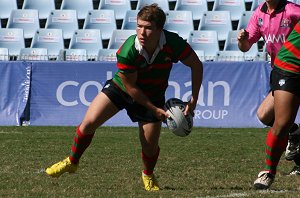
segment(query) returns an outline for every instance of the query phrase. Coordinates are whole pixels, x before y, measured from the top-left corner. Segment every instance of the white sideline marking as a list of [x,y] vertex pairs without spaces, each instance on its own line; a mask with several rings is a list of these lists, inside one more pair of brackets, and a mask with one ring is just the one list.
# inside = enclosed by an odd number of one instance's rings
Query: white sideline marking
[[250,196],[250,194],[244,193],[231,193],[233,194],[226,195],[212,196],[208,196],[204,198],[222,198],[237,197],[245,197]]
[[[294,192],[296,191],[284,190],[257,190],[256,192],[250,193],[245,193],[247,192],[241,193],[233,193],[226,195],[210,196],[202,197],[204,198],[228,198],[243,197],[247,197],[252,196],[258,194],[278,194],[283,193]],[[201,198],[201,197],[197,197],[200,198]]]
[[8,131],[10,132],[4,131],[0,131],[0,134],[11,134],[9,133],[14,134],[22,134],[22,132],[20,132],[14,131],[16,132],[12,131]]
[[38,169],[36,173],[40,174],[40,173],[44,174],[45,173],[45,169],[39,169],[39,171]]

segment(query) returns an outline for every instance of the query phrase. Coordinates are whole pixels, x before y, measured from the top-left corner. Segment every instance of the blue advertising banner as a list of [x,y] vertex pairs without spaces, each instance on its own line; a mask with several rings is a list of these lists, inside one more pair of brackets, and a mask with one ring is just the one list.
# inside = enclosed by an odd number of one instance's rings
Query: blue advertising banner
[[[86,63],[80,62],[55,62],[55,64],[48,62],[35,62],[33,65],[30,111],[30,125],[78,125],[83,118],[84,115],[93,98],[101,91],[106,80],[111,78],[116,69],[115,63],[110,62],[106,63],[90,62]],[[121,112],[108,122],[107,125],[126,126],[131,125],[131,122],[127,117],[125,112]]]
[[23,115],[29,96],[30,85],[31,69],[31,63],[19,62],[1,62],[0,67],[0,80],[1,78],[0,87],[0,125],[12,126],[21,125],[21,119]]
[[[32,62],[32,78],[30,108],[30,125],[78,125],[82,119],[91,101],[102,88],[106,80],[111,78],[116,70],[115,63],[111,62],[104,63],[92,62],[51,62]],[[263,127],[256,117],[256,110],[263,98],[268,93],[269,87],[269,73],[270,67],[267,62],[204,62],[204,77],[194,118],[194,126],[213,127]],[[187,101],[191,94],[191,86],[190,69],[179,63],[173,65],[169,81],[169,87],[166,93],[166,99],[175,97]],[[122,111],[104,124],[110,126],[136,126],[136,124],[131,122],[125,111]]]
[[[204,76],[202,85],[199,96],[197,107],[195,111],[194,122],[194,126],[217,127],[262,127],[261,123],[256,119],[256,110],[260,103],[267,94],[269,89],[269,73],[270,67],[267,62],[204,62]],[[191,85],[189,68],[183,67],[178,67],[175,64],[169,80],[170,85],[167,91],[167,96],[179,98],[186,102],[191,94]]]

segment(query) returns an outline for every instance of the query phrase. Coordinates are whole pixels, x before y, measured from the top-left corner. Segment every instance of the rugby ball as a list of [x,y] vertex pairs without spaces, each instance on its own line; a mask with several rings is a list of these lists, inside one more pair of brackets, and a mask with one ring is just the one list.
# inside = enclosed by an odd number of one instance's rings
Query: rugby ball
[[184,112],[186,105],[182,100],[176,98],[172,98],[167,100],[164,106],[165,111],[170,115],[170,117],[166,119],[166,122],[168,129],[172,131],[175,135],[179,136],[184,137],[190,134],[192,130],[193,124],[193,117],[190,112],[186,117],[184,114]]

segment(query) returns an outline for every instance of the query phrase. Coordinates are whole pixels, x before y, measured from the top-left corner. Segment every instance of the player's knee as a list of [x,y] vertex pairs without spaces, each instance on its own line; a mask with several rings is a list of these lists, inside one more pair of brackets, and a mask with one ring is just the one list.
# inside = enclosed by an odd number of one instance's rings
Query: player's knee
[[274,119],[273,118],[269,118],[269,116],[267,116],[263,111],[259,111],[258,109],[257,113],[257,117],[260,121],[261,122],[265,125],[270,126],[272,126],[274,122]]
[[256,114],[258,119],[262,122],[263,122],[263,116],[262,115],[258,110]]
[[82,124],[81,122],[80,129],[83,134],[91,134],[95,132],[97,128],[97,126],[92,122],[83,122]]
[[261,108],[258,108],[256,114],[259,120],[262,121],[264,117],[264,110],[263,112]]

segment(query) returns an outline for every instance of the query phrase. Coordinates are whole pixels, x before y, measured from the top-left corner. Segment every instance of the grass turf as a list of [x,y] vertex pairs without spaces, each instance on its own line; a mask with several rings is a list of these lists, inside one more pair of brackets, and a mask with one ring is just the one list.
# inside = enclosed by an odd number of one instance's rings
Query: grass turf
[[252,185],[259,171],[264,168],[264,159],[265,137],[268,129],[246,128],[231,129],[219,128],[194,128],[192,133],[187,137],[177,137],[164,128],[161,135],[160,143],[161,151],[155,172],[162,190],[158,192],[146,192],[143,188],[141,178],[142,163],[140,156],[140,147],[137,127],[103,127],[98,129],[91,145],[86,151],[82,157],[78,171],[74,174],[65,174],[57,179],[51,178],[44,173],[45,168],[69,155],[75,132],[75,127],[31,127],[0,127],[0,197],[205,197],[209,198],[218,197],[299,197],[299,191],[300,177],[284,175],[293,167],[294,162],[288,162],[282,159],[279,165],[276,180],[269,191],[259,191],[253,190]]

